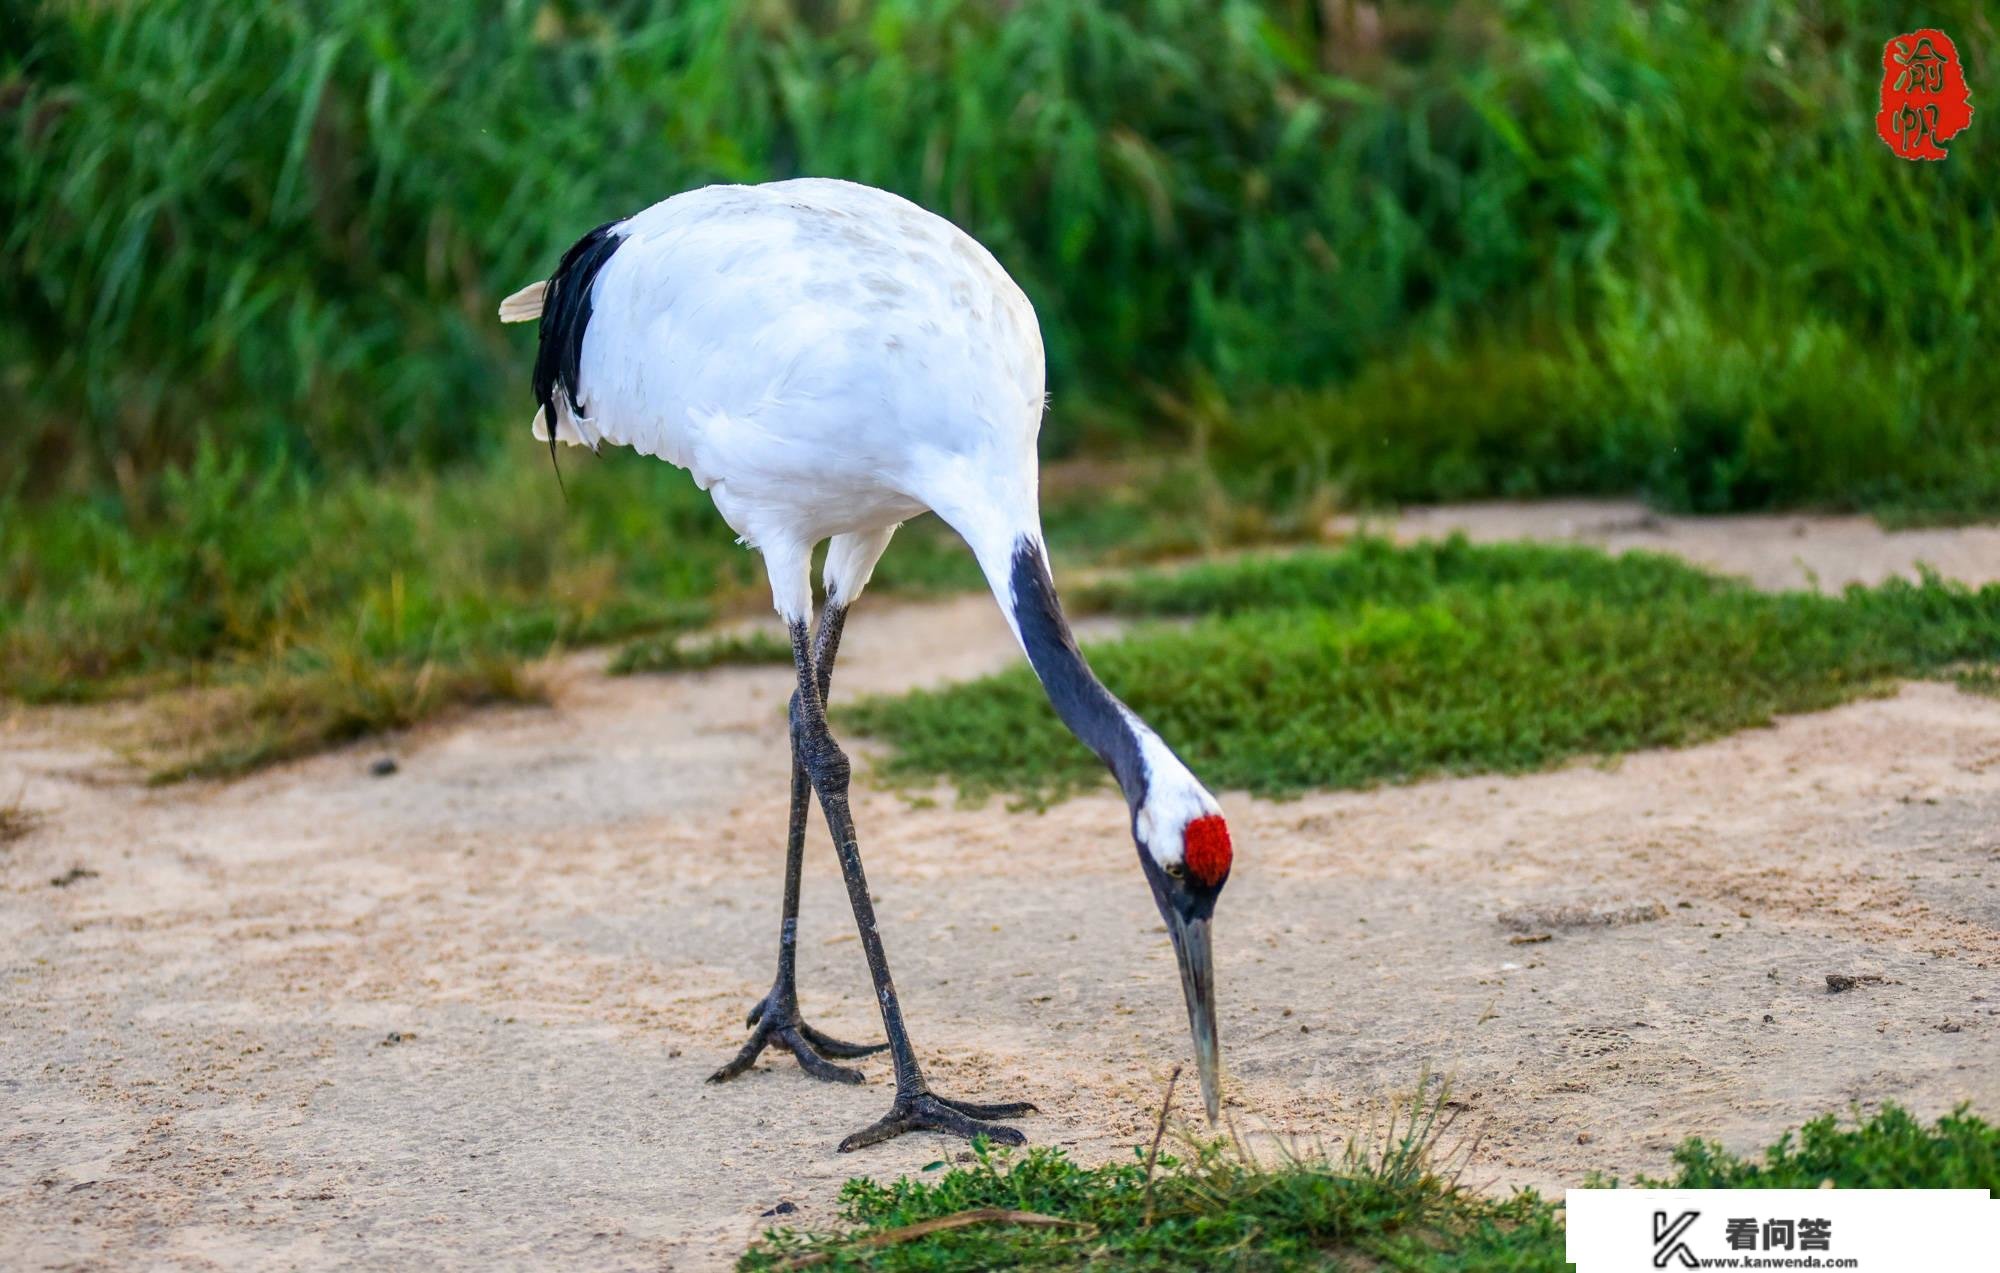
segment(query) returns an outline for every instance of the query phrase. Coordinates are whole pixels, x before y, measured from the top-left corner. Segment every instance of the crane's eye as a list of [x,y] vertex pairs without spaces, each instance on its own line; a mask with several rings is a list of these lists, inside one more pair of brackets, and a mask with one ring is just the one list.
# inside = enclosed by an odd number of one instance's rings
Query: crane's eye
[[1174,862],[1166,865],[1163,869],[1170,878],[1177,880],[1184,878],[1186,874],[1186,869],[1182,863]]

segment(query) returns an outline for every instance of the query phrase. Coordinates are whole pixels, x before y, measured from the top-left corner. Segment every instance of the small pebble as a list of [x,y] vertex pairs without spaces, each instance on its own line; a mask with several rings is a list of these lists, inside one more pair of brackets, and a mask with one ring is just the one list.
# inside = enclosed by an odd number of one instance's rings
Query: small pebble
[[378,777],[385,777],[397,773],[399,769],[399,763],[394,757],[385,755],[374,760],[369,767],[370,775]]

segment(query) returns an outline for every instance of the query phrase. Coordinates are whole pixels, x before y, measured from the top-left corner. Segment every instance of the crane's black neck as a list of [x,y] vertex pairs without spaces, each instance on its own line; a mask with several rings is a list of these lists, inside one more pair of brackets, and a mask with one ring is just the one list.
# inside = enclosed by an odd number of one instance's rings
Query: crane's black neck
[[1059,603],[1041,545],[1025,536],[1015,544],[1011,573],[1014,614],[1026,653],[1052,704],[1064,724],[1108,766],[1134,810],[1145,800],[1147,779],[1129,710],[1099,681],[1080,652]]

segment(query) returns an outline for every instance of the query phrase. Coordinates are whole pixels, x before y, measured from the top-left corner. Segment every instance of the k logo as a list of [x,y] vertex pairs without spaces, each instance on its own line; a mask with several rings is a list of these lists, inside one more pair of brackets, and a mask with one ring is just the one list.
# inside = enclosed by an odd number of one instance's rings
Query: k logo
[[1669,1224],[1666,1211],[1654,1211],[1653,1216],[1653,1239],[1657,1250],[1652,1261],[1655,1268],[1666,1268],[1674,1257],[1678,1256],[1684,1268],[1698,1268],[1697,1260],[1682,1238],[1685,1233],[1700,1215],[1700,1211],[1684,1211]]

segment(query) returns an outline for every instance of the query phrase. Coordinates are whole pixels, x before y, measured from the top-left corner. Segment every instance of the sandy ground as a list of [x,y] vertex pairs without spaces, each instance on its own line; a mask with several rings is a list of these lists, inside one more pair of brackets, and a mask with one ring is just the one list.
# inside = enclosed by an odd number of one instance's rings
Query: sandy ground
[[1762,588],[1835,591],[1852,583],[1875,585],[1895,575],[1916,580],[1921,566],[1974,586],[2000,581],[2000,525],[1908,530],[1887,532],[1867,517],[1779,515],[1683,517],[1658,514],[1639,504],[1621,501],[1575,500],[1435,506],[1409,510],[1390,518],[1336,518],[1328,526],[1336,534],[1362,527],[1404,539],[1435,538],[1460,532],[1476,543],[1528,539],[1576,542],[1616,552],[1642,550],[1675,555],[1718,572],[1745,578]]
[[[714,1267],[767,1223],[825,1224],[844,1177],[915,1170],[962,1147],[924,1136],[841,1157],[834,1142],[887,1107],[887,1062],[873,1057],[864,1088],[812,1083],[785,1057],[721,1088],[701,1081],[741,1041],[742,1014],[771,978],[786,790],[781,714],[789,673],[770,668],[612,681],[589,656],[564,665],[555,709],[497,711],[230,783],[147,790],[119,770],[78,713],[18,713],[0,737],[0,798],[20,789],[42,824],[0,853],[0,1264],[9,1267]],[[1931,1117],[1962,1101],[2000,1113],[2000,701],[1926,684],[1698,748],[1514,779],[1466,779],[1273,803],[1225,793],[1239,855],[1217,928],[1230,1111],[1242,1125],[1340,1142],[1427,1068],[1447,1075],[1480,1142],[1471,1178],[1498,1187],[1667,1168],[1670,1146],[1696,1133],[1744,1150],[1817,1113],[1894,1098]],[[975,1099],[1032,1098],[1028,1136],[1094,1160],[1129,1153],[1187,1041],[1171,957],[1109,791],[1037,815],[924,804],[858,785],[856,817],[905,1008],[938,1089]],[[1772,584],[1876,579],[1922,560],[1971,581],[2000,578],[2000,530],[1885,535],[1864,521],[1783,518],[1690,523],[1594,504],[1437,510],[1403,519],[1401,533],[1537,534],[1670,550]],[[977,674],[1017,657],[988,599],[864,606],[851,626],[835,692],[884,691]],[[816,822],[802,925],[801,995],[819,1026],[856,1038],[880,1031],[831,855]],[[369,776],[385,750],[402,760],[394,777]],[[1864,979],[1833,995],[1828,973]]]

